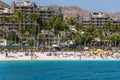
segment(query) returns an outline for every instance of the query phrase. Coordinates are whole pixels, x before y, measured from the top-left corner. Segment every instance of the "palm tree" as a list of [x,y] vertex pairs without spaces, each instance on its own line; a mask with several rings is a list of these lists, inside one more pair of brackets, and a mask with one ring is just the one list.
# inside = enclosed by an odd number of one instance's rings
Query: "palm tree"
[[15,30],[10,30],[8,33],[7,37],[11,44],[13,44],[14,42],[14,44],[18,42],[18,36]]
[[4,25],[6,24],[4,23],[9,23],[10,22],[10,18],[8,17],[3,17],[2,20],[3,24],[3,28],[2,28],[5,34],[5,38],[7,38],[8,31],[8,27]]
[[76,23],[76,19],[73,17],[71,17],[67,19],[67,24],[70,25],[75,25]]
[[[108,21],[105,25],[105,29],[104,30],[106,31],[103,31],[107,34],[104,36],[107,36],[107,40],[109,41],[109,43],[107,42],[107,44],[110,44],[108,46],[110,47],[111,44],[110,43],[111,42],[113,41],[110,39],[111,36],[116,34],[119,29],[118,26],[109,22]],[[116,44],[115,43],[115,45],[116,45]]]
[[[21,27],[19,30],[19,31],[21,38],[21,43],[23,44],[29,43],[27,42],[31,39],[30,36],[31,33],[28,31],[26,27]],[[22,44],[22,46],[23,46],[23,45]],[[25,46],[26,45],[24,45],[24,46]]]
[[82,23],[78,23],[77,22],[76,27],[77,30],[82,32],[84,29],[83,24]]
[[112,43],[116,44],[114,45],[115,47],[120,46],[120,34],[116,34],[112,36],[111,37]]
[[19,28],[22,27],[22,21],[25,17],[25,15],[20,11],[16,11],[13,15],[12,17],[15,22],[18,23],[19,23]]
[[4,38],[4,33],[2,29],[0,29],[0,38]]
[[33,35],[34,41],[34,51],[36,49],[35,44],[36,46],[35,42],[36,44],[36,39],[35,41],[36,36],[36,32],[37,22],[39,18],[39,15],[36,13],[34,12],[29,15],[31,16],[29,16],[32,21],[33,21],[34,25],[34,34],[33,32],[34,37]]
[[38,47],[42,40],[43,36],[43,34],[39,34],[41,33],[37,34],[38,43],[37,45],[37,49],[38,51]]
[[52,30],[55,34],[56,31],[60,31],[65,29],[66,26],[64,22],[60,16],[53,16],[50,18],[49,19],[47,22],[47,23],[49,30]]
[[16,33],[15,38],[14,36],[15,40],[15,44],[17,44],[17,41],[16,40],[19,34],[19,30],[18,32],[15,28],[15,23],[17,22],[14,17],[13,15],[11,18],[11,22],[13,26],[13,31],[17,32]]
[[[16,11],[13,15],[12,17],[12,19],[14,22],[19,24],[19,27],[18,30],[20,30],[21,27],[22,27],[22,20],[25,18],[25,15],[21,11]],[[20,50],[22,51],[22,39],[20,38]],[[21,37],[21,36],[18,36]],[[19,35],[21,35],[19,34]]]

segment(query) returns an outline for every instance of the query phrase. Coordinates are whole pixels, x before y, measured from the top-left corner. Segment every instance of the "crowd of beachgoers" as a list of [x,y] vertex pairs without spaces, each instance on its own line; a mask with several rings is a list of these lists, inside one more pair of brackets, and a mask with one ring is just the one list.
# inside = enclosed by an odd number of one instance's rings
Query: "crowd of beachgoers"
[[120,60],[120,54],[118,51],[117,53],[106,51],[102,51],[98,50],[100,51],[78,51],[80,52],[74,51],[69,52],[71,51],[64,52],[66,51],[62,52],[64,51],[56,52],[7,52],[9,51],[4,52],[0,52],[0,59],[1,61],[8,60]]

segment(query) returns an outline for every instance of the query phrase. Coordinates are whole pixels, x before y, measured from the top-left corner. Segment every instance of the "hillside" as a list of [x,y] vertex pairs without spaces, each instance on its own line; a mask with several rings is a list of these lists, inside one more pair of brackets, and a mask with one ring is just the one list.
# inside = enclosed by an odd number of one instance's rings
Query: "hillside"
[[0,7],[7,8],[10,6],[4,2],[0,0]]
[[[64,16],[69,17],[76,17],[78,15],[82,17],[85,17],[83,16],[88,17],[90,13],[90,12],[81,8],[74,6],[67,6],[65,7],[61,7],[61,10]],[[105,13],[109,14],[110,17],[114,18],[115,17],[120,18],[120,12],[107,12]],[[54,5],[50,5],[50,7],[55,8],[53,9],[58,8],[61,6]]]
[[84,17],[85,16],[89,16],[89,12],[85,10],[78,7],[72,6],[68,7],[62,7],[62,12],[64,15],[69,17],[78,15]]
[[115,17],[120,18],[120,12],[112,12],[108,13],[110,17]]
[[[67,7],[61,7],[61,10],[64,16],[69,17],[76,17],[78,15],[84,17],[85,16],[89,16],[89,12],[85,10],[75,6],[67,6],[69,7],[65,6]],[[49,6],[55,9],[56,7],[56,9],[60,7],[60,6],[55,5],[51,5]]]

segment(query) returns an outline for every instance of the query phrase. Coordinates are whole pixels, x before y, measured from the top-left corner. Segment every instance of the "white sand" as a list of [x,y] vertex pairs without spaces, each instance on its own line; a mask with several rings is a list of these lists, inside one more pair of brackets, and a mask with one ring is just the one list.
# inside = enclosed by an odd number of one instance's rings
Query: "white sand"
[[61,53],[63,52],[57,52],[57,54],[60,54],[55,56],[53,52],[51,56],[46,55],[50,53],[50,52],[41,53],[39,52],[35,52],[33,57],[32,55],[31,57],[31,53],[30,52],[28,56],[25,56],[25,52],[19,52],[15,53],[8,53],[8,56],[10,57],[5,57],[5,52],[4,54],[0,54],[0,61],[7,61],[22,60],[120,60],[120,58],[113,57],[109,56],[101,58],[100,56],[94,56],[94,55],[90,57],[86,55],[84,56],[83,54],[81,57],[77,54],[81,54],[79,53],[71,52],[67,52]]

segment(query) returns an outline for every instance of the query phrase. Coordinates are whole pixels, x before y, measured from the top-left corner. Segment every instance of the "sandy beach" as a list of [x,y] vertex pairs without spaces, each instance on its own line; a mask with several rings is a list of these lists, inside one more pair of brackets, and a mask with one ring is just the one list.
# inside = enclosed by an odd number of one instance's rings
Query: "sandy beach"
[[120,60],[120,54],[110,54],[112,55],[108,54],[110,55],[106,54],[101,54],[103,55],[99,54],[89,54],[91,53],[87,54],[89,53],[85,51],[83,52],[43,52],[45,53],[37,52],[32,53],[34,52],[18,52],[12,53],[14,52],[8,52],[6,56],[6,53],[1,53],[0,56],[0,61],[7,61],[11,60],[9,61],[22,60]]

